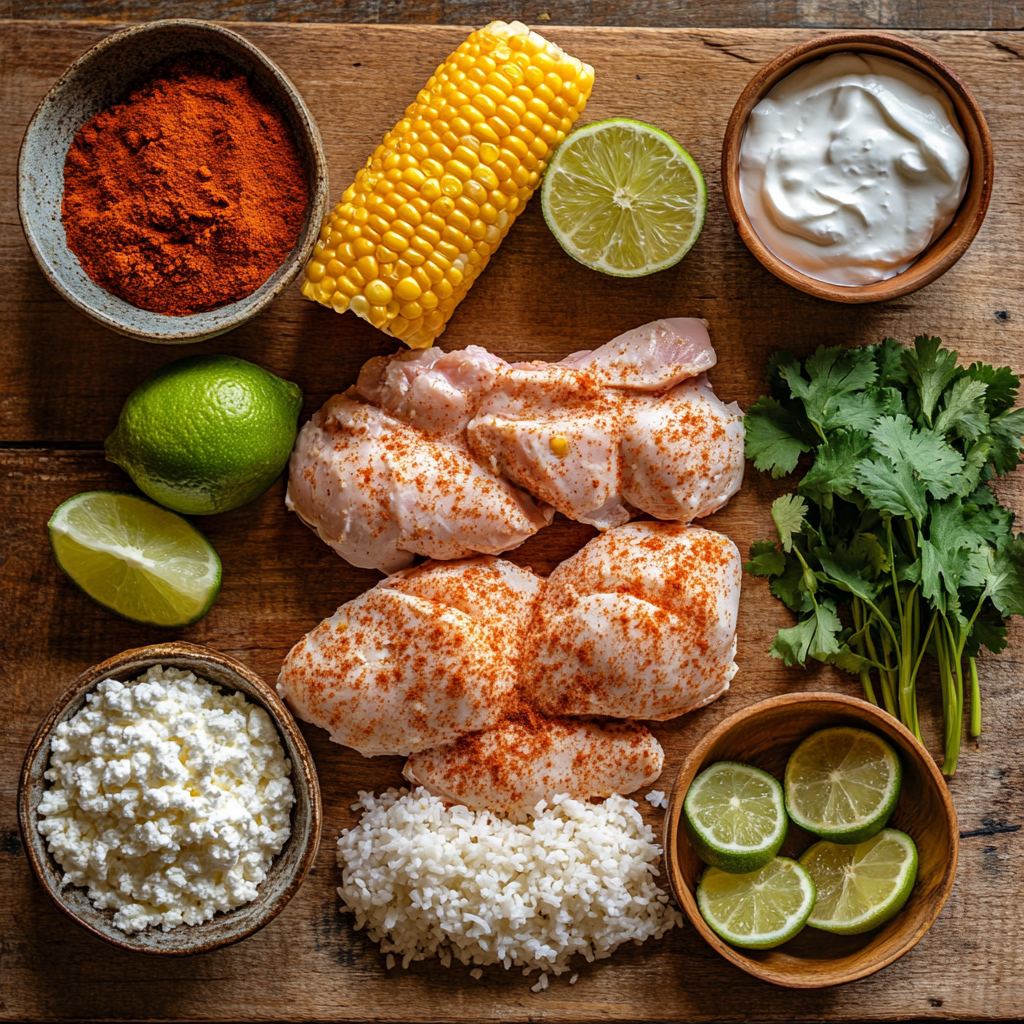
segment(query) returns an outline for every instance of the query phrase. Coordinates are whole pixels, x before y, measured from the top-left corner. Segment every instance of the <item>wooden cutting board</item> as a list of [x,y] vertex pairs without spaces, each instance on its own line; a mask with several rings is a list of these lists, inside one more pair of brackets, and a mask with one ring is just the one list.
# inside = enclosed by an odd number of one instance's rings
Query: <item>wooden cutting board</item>
[[[71,60],[111,31],[107,25],[7,21],[0,26],[0,464],[0,598],[3,705],[0,732],[0,1010],[3,1019],[348,1019],[456,1020],[883,1019],[923,1017],[1015,1017],[1024,1012],[1020,965],[1024,960],[1024,832],[1005,830],[1024,820],[1024,700],[1020,692],[1024,630],[1015,622],[1007,651],[982,663],[985,727],[980,743],[968,742],[951,786],[964,835],[957,883],[946,909],[924,940],[897,964],[859,983],[831,991],[790,992],[759,983],[723,961],[687,927],[580,970],[571,989],[564,976],[538,995],[519,973],[488,969],[480,982],[431,962],[387,973],[382,956],[338,912],[334,839],[356,819],[349,807],[359,791],[399,783],[400,758],[363,759],[305,726],[320,773],[326,821],[317,865],[299,894],[269,927],[239,945],[189,960],[157,960],[110,949],[64,920],[34,884],[18,835],[14,807],[18,769],[30,738],[52,701],[79,671],[119,650],[168,638],[161,632],[123,623],[92,604],[61,577],[48,552],[45,523],[58,502],[84,489],[129,487],[129,479],[103,459],[102,444],[130,390],[150,371],[188,352],[223,351],[246,357],[302,385],[306,416],[351,382],[367,357],[393,350],[393,342],[352,316],[339,316],[289,292],[258,320],[222,338],[183,350],[122,340],[75,313],[47,286],[20,233],[15,198],[17,146],[37,102]],[[996,184],[988,219],[966,257],[933,286],[891,304],[841,308],[789,289],[760,268],[733,232],[722,200],[718,169],[721,135],[734,101],[756,67],[812,31],[547,28],[550,37],[596,67],[597,81],[586,120],[625,115],[655,122],[683,142],[704,170],[710,194],[707,227],[690,256],[670,271],[632,283],[599,276],[565,258],[532,203],[441,339],[447,349],[478,343],[510,358],[556,358],[663,315],[707,317],[720,361],[711,376],[721,398],[748,405],[764,390],[767,354],[781,346],[805,354],[820,342],[851,344],[937,332],[962,355],[1024,370],[1024,235],[1021,225],[1024,39],[1014,33],[914,33],[910,36],[953,65],[975,92],[989,120],[996,149]],[[255,504],[201,523],[224,561],[224,590],[208,617],[179,635],[229,652],[272,680],[288,647],[324,616],[374,583],[377,573],[350,568],[283,509],[283,481]],[[462,28],[232,24],[279,63],[303,93],[322,129],[336,198],[432,71],[465,34]],[[682,758],[711,724],[753,701],[795,689],[857,690],[855,679],[826,670],[790,671],[764,654],[773,632],[789,619],[760,581],[748,581],[743,594],[737,676],[728,695],[705,710],[654,728],[668,754],[661,788],[670,788]],[[767,504],[786,487],[751,471],[742,493],[709,524],[732,535],[742,549],[770,532]],[[511,557],[544,573],[577,549],[593,532],[560,518]],[[1002,499],[1024,512],[1024,472],[999,486]],[[935,738],[935,705],[925,707],[929,736]]]

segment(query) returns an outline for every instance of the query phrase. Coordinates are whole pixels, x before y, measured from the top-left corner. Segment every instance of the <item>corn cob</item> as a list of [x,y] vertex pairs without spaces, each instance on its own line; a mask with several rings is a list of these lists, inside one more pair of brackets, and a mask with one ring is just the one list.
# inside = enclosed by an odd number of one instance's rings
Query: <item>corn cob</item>
[[415,349],[431,346],[535,190],[552,153],[584,108],[593,84],[594,70],[517,22],[496,22],[474,33],[440,65],[396,126],[388,133],[324,223],[302,286],[303,295],[341,312],[348,309]]

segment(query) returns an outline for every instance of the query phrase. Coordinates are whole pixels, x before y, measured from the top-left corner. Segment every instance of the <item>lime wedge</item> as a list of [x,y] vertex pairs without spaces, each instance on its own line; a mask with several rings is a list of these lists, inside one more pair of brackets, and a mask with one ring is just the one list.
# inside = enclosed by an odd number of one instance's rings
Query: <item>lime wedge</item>
[[889,820],[898,799],[901,780],[900,762],[893,748],[874,733],[849,727],[836,727],[817,732],[801,743],[790,757],[785,770],[785,794],[788,813],[794,822],[821,838],[840,843],[859,843],[878,833]]
[[697,241],[706,218],[707,196],[703,174],[685,149],[666,133],[650,125],[622,118],[593,123],[570,134],[555,152],[546,171],[541,192],[542,212],[549,227],[568,255],[590,268],[613,276],[638,277],[658,272],[677,263]]
[[853,845],[820,841],[805,852],[799,860],[813,879],[819,897],[807,924],[815,928],[839,934],[860,934],[886,923],[900,911],[909,897],[917,875],[918,857],[916,847],[910,837],[896,829],[886,829],[869,840]]
[[75,495],[57,508],[49,522],[49,536],[58,565],[89,597],[125,618],[148,625],[178,627],[197,621],[209,610],[219,590],[222,569],[217,554],[202,534],[183,518],[140,497],[126,493],[94,491]]
[[726,872],[741,873],[754,871],[769,863],[781,848],[787,832],[787,819],[781,784],[769,774],[753,766],[735,762],[724,761],[714,764],[698,775],[689,788],[684,803],[684,826],[695,851],[702,860]]
[[808,872],[795,861],[784,857],[777,857],[757,871],[743,874],[731,874],[710,866],[705,870],[698,885],[697,894],[698,906],[706,922],[717,934],[728,942],[739,947],[767,949],[777,946],[796,935],[804,926],[812,912],[816,897],[815,886]]

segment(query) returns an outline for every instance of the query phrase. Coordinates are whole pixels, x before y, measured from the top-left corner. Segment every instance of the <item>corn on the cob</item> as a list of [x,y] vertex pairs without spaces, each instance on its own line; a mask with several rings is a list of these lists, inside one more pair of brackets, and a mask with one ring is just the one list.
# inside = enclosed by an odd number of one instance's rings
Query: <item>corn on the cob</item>
[[340,312],[350,310],[414,348],[430,347],[537,187],[550,156],[584,108],[593,84],[594,70],[519,23],[497,21],[472,34],[437,70],[398,123],[387,135],[325,221],[302,287],[304,295]]

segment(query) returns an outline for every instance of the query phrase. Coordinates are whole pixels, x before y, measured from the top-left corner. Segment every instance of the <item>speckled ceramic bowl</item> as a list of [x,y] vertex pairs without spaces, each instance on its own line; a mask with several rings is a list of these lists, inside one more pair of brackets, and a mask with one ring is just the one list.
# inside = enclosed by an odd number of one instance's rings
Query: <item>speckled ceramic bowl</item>
[[[152,954],[183,955],[209,951],[241,940],[268,924],[297,892],[316,857],[322,821],[319,786],[311,755],[294,719],[270,685],[238,661],[208,648],[179,641],[125,651],[83,672],[56,703],[37,732],[26,755],[19,784],[18,813],[23,842],[35,876],[61,912],[94,935],[122,949]],[[47,840],[39,833],[37,808],[48,784],[43,776],[49,765],[51,735],[57,724],[75,715],[85,705],[85,698],[103,678],[131,681],[156,664],[186,669],[216,685],[240,692],[267,711],[277,728],[285,753],[292,765],[291,779],[296,800],[291,814],[291,835],[272,864],[255,900],[196,926],[180,926],[167,932],[152,928],[128,935],[113,925],[114,911],[94,908],[84,888],[61,885],[62,871],[47,851]]]
[[[132,338],[161,344],[182,344],[203,340],[231,330],[260,313],[295,277],[311,255],[328,202],[328,176],[320,131],[295,87],[270,59],[237,33],[197,20],[175,19],[134,26],[109,36],[75,61],[42,100],[26,131],[19,159],[18,204],[25,236],[48,281],[70,304],[104,326]],[[305,219],[296,244],[279,268],[257,290],[245,298],[212,311],[185,316],[168,316],[139,309],[100,287],[86,273],[67,245],[61,214],[65,157],[76,132],[95,114],[123,98],[129,88],[151,68],[174,55],[195,51],[214,52],[231,61],[250,77],[279,107],[292,129],[305,168],[308,200]]]

